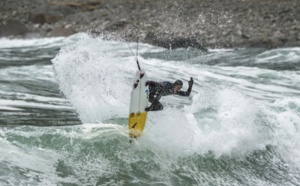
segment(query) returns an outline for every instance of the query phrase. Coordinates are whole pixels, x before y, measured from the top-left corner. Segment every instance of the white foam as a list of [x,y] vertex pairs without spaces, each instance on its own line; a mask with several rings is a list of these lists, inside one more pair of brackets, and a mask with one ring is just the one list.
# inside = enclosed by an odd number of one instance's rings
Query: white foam
[[87,36],[87,35],[82,33],[79,33],[75,34],[66,38],[67,37],[52,37],[44,38],[24,39],[16,39],[0,38],[0,44],[1,42],[0,49],[11,48],[15,48],[34,47],[46,47],[63,46],[72,43],[77,40],[83,38]]
[[[211,67],[172,61],[164,61],[156,59],[147,59],[140,58],[141,67],[145,68],[150,79],[161,81],[174,81],[181,78],[184,82],[183,89],[187,89],[187,83],[191,76],[195,81],[191,98],[187,98],[175,96],[165,97],[161,99],[166,108],[161,112],[150,112],[144,134],[141,138],[142,142],[154,148],[159,148],[164,151],[180,155],[194,153],[205,154],[211,151],[218,155],[245,155],[254,151],[264,149],[270,142],[270,135],[265,129],[259,118],[264,109],[261,105],[267,105],[271,100],[283,98],[285,94],[296,95],[300,93],[297,88],[299,79],[297,72],[284,72],[244,67]],[[136,69],[136,63],[124,43],[109,41],[104,41],[99,38],[86,38],[70,46],[63,48],[53,61],[55,72],[61,89],[77,110],[81,119],[84,123],[95,122],[103,122],[104,120],[119,117],[127,119],[132,77]],[[150,46],[141,44],[141,48],[148,52],[152,50]],[[280,83],[270,77],[276,77],[281,80]],[[288,86],[292,81],[296,88]]]
[[20,100],[10,100],[0,99],[0,106],[11,107],[31,107],[38,108],[55,109],[70,109],[72,110],[73,108],[69,106],[59,105],[55,105],[44,103],[37,103],[31,102]]
[[[35,147],[28,147],[27,145],[16,142],[11,142],[0,137],[0,142],[1,162],[5,162],[8,168],[11,173],[7,173],[0,176],[2,180],[4,177],[8,183],[16,185],[52,185],[60,181],[64,181],[73,182],[71,177],[63,178],[57,176],[55,168],[55,164],[59,161],[57,160],[63,158],[60,154],[52,150],[43,148]],[[20,173],[30,179],[16,179],[16,177],[20,177],[16,170],[16,166]],[[39,181],[36,180],[35,177],[39,177]]]
[[[0,132],[0,158],[1,162],[4,162],[8,171],[4,174],[0,175],[0,179],[15,185],[58,185],[62,183],[77,184],[84,183],[97,182],[100,175],[104,175],[108,169],[110,171],[110,162],[97,153],[97,158],[93,154],[82,152],[83,147],[81,143],[87,141],[92,143],[91,138],[85,139],[85,136],[90,134],[85,130],[88,128],[93,129],[94,133],[99,134],[98,129],[100,128],[95,125],[82,125],[84,126],[68,127],[49,127],[45,128],[35,127],[17,127],[10,129],[2,128]],[[106,129],[113,128],[113,125],[106,125]],[[68,172],[65,168],[72,172],[70,176]],[[59,168],[60,164],[62,164],[63,168]],[[99,129],[103,130],[103,126]],[[50,135],[52,139],[48,139]],[[61,175],[63,174],[67,174],[67,176]]]
[[300,123],[300,113],[299,115],[300,107],[300,98],[283,98],[285,99],[280,99],[276,101],[269,106],[265,108],[264,112],[266,113],[269,118],[269,121],[273,129],[272,134],[273,138],[271,143],[278,149],[278,151],[286,161],[292,162],[292,164],[296,164],[299,168],[300,164]]
[[130,101],[126,98],[130,96],[130,81],[133,76],[129,71],[135,71],[135,62],[123,57],[114,57],[115,53],[112,52],[114,45],[119,44],[116,42],[104,42],[99,38],[95,39],[89,38],[61,50],[59,54],[53,59],[54,69],[61,89],[80,114],[81,120],[86,123],[100,121],[111,118],[115,116],[119,116],[129,112],[127,106]]
[[[4,106],[0,106],[0,110],[14,111],[21,111],[22,109],[10,107]],[[0,102],[0,104],[1,104],[1,103]]]
[[292,64],[290,63],[295,63],[299,62],[300,56],[300,47],[296,47],[292,48],[285,48],[269,50],[261,54],[257,55],[255,60],[254,63],[268,63],[270,66],[270,64],[281,63],[287,63]]
[[51,38],[33,39],[15,39],[1,38],[0,40],[0,44],[1,42],[0,48],[10,48],[27,47],[33,46],[35,47],[37,46],[50,44],[54,42],[61,42],[65,39],[62,37],[58,37],[56,38]]
[[38,79],[39,80],[44,80],[49,81],[55,83],[55,81],[52,66],[50,65],[38,66],[40,65],[31,65],[31,66],[11,67],[6,68],[4,69],[0,69],[0,76],[2,80],[11,81],[19,81],[20,79],[24,80],[35,81]]
[[[80,126],[62,127],[18,127],[10,129],[0,128],[0,158],[8,167],[8,176],[4,175],[0,176],[2,180],[7,180],[12,185],[59,185],[65,183],[82,184],[97,183],[101,177],[111,178],[126,169],[129,176],[133,177],[134,181],[140,179],[133,176],[130,167],[138,161],[152,165],[159,165],[159,171],[147,173],[151,178],[159,181],[164,184],[171,185],[174,172],[174,167],[200,183],[207,179],[214,183],[227,184],[233,184],[224,177],[212,176],[200,171],[193,165],[184,164],[182,168],[178,158],[183,156],[184,161],[195,154],[202,157],[211,152],[218,157],[223,156],[247,157],[257,150],[265,149],[267,145],[271,145],[280,156],[275,158],[284,158],[284,163],[292,169],[300,166],[299,104],[299,72],[289,71],[276,71],[244,67],[227,67],[192,65],[187,63],[154,59],[144,59],[140,57],[141,66],[146,69],[151,80],[174,81],[181,78],[184,82],[183,89],[187,89],[187,82],[190,77],[194,77],[194,85],[192,94],[190,98],[175,96],[163,97],[161,100],[165,107],[163,111],[149,113],[146,127],[136,146],[129,146],[126,119],[128,115],[128,107],[132,78],[136,69],[135,61],[128,50],[126,44],[112,41],[104,41],[99,38],[92,38],[86,35],[73,44],[63,48],[53,61],[54,70],[61,89],[76,109],[81,119],[85,124]],[[12,81],[22,78],[33,82],[35,78],[53,82],[53,75],[49,66],[39,70],[39,65],[38,66],[11,68],[7,70],[0,70],[0,75],[3,80]],[[0,108],[13,110],[20,106],[43,108],[65,109],[70,107],[52,106],[51,102],[60,103],[65,102],[61,99],[25,94],[16,94],[25,99],[32,99],[41,103],[35,103],[17,100],[0,100]],[[57,169],[59,162],[63,162],[66,169],[70,169],[71,173],[65,177],[61,177]],[[256,185],[268,185],[268,180],[259,180],[250,174],[245,173],[250,183],[259,183]],[[140,53],[163,50],[142,43]],[[12,173],[16,168],[26,176],[23,180]],[[114,119],[122,118],[118,125],[106,119]],[[0,94],[12,96],[3,89]],[[104,148],[109,148],[108,153],[100,150]],[[115,157],[108,157],[112,152]],[[95,122],[98,124],[86,124],[90,122]],[[287,98],[287,94],[295,97]],[[151,152],[147,158],[149,148]],[[273,163],[271,158],[268,162]],[[39,182],[35,181],[38,176]]]
[[[210,99],[201,101],[211,102],[204,105],[200,105],[196,98],[193,103],[181,110],[175,109],[165,109],[164,112],[154,113],[149,113],[148,121],[142,140],[150,141],[153,146],[160,147],[163,149],[178,155],[197,153],[203,154],[203,155],[211,151],[215,153],[217,156],[226,154],[229,155],[237,155],[242,156],[252,152],[251,151],[265,148],[266,143],[264,134],[260,132],[260,127],[257,122],[257,115],[260,109],[253,100],[249,99],[235,90],[227,89],[217,91]],[[205,110],[208,105],[216,109],[215,113],[211,113],[216,117],[210,119],[197,116],[199,112]],[[209,118],[208,114],[205,115]]]

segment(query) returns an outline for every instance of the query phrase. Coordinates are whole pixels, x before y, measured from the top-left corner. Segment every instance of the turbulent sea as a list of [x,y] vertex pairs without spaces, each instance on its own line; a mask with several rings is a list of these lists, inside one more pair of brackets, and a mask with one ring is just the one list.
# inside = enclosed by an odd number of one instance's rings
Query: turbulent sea
[[[131,85],[137,66],[125,42],[109,41],[99,38],[93,38],[85,34],[78,34],[67,38],[56,38],[21,40],[0,39],[0,185],[59,185],[63,186],[102,185],[199,185],[203,186],[226,185],[230,186],[237,185],[261,186],[280,185],[291,186],[300,184],[300,48],[282,48],[269,50],[256,48],[222,49],[211,49],[205,52],[192,48],[169,50],[145,44],[139,44],[139,58],[141,65],[151,80],[173,82],[180,78],[184,83],[183,90],[187,89],[190,77],[194,77],[194,86],[190,97],[168,96],[161,99],[165,110],[158,112],[150,112],[143,135],[133,146],[129,144],[127,125]],[[136,43],[128,44],[134,49]]]

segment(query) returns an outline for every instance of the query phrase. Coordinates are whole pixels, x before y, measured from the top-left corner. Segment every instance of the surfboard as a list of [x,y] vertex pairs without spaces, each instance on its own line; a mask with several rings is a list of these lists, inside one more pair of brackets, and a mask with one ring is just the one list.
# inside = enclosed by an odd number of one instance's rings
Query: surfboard
[[135,75],[131,93],[130,104],[129,114],[128,121],[128,126],[129,132],[130,142],[132,142],[132,139],[140,137],[144,129],[146,122],[147,117],[147,113],[145,109],[148,105],[149,92],[149,88],[147,84],[147,78],[146,74],[144,70],[138,70]]

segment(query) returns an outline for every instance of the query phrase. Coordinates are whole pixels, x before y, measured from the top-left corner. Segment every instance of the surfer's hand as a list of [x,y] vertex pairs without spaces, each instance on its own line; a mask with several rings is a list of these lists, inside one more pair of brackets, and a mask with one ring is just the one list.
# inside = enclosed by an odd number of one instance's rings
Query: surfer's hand
[[190,81],[188,82],[189,86],[192,86],[194,82],[193,78],[191,77]]

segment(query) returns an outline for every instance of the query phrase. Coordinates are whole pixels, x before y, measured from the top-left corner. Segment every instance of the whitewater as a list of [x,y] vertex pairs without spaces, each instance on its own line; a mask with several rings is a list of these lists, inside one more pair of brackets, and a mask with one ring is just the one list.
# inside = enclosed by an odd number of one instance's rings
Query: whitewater
[[[168,96],[161,99],[165,110],[158,112],[149,112],[145,130],[135,146],[129,144],[127,125],[131,86],[137,66],[126,43],[81,33],[68,37],[37,39],[0,39],[0,185],[164,185],[300,185],[300,48],[289,48],[267,49],[258,48],[210,49],[206,52],[193,48],[169,50],[143,43],[139,44],[139,59],[141,66],[147,73],[150,80],[175,82],[178,78],[184,82],[183,90],[187,89],[190,77],[194,77],[194,86],[190,97]],[[133,49],[137,43],[128,43]]]

